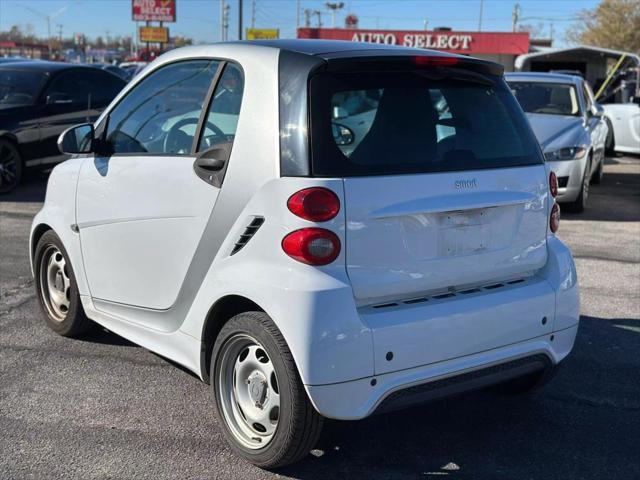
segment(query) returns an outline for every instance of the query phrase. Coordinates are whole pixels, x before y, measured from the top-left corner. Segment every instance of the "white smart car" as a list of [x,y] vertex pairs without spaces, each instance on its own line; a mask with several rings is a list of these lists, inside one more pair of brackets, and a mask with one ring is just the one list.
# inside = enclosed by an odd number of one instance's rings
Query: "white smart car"
[[[558,226],[557,186],[527,122],[496,64],[437,52],[349,42],[303,41],[269,41],[190,47],[165,53],[129,84],[94,125],[81,125],[64,132],[59,141],[62,150],[76,156],[53,169],[44,206],[33,222],[30,246],[37,291],[48,326],[64,336],[79,335],[96,323],[191,370],[210,385],[221,427],[235,451],[258,466],[273,467],[296,461],[311,451],[325,417],[352,420],[499,382],[509,391],[525,391],[544,383],[572,348],[580,319],[576,272],[570,251],[554,234]],[[346,101],[364,101],[375,110],[355,136],[343,111],[361,112]],[[336,110],[342,126],[334,127]]]

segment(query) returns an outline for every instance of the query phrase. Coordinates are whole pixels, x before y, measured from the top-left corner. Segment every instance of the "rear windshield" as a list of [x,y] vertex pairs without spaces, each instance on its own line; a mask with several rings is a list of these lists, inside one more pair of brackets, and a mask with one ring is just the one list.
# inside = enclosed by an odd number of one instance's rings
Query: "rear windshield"
[[529,165],[543,162],[538,145],[515,99],[501,78],[451,71],[446,75],[412,71],[396,72],[321,73],[312,78],[310,92],[312,169],[315,176],[385,175],[482,169]]
[[573,116],[579,116],[579,106],[575,86],[570,84],[533,82],[513,81],[508,83],[512,91],[525,112],[532,113]]

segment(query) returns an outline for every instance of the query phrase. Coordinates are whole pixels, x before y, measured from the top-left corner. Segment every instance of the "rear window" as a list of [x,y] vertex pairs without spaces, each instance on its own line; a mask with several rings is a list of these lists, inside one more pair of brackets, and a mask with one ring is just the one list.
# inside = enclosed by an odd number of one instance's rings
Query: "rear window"
[[575,86],[571,84],[514,81],[509,83],[510,88],[525,112],[532,113],[572,116],[580,116],[578,100]]
[[466,170],[521,166],[543,162],[537,143],[515,99],[501,78],[451,71],[447,75],[416,71],[412,72],[394,72],[322,73],[312,77],[310,92],[312,171],[315,176],[385,175]]

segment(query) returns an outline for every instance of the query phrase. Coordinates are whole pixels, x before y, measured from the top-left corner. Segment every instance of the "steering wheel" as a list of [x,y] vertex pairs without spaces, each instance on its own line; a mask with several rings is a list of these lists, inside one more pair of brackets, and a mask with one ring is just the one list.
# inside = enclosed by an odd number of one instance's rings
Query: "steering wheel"
[[[166,153],[187,153],[191,151],[191,147],[193,142],[193,138],[181,130],[185,126],[194,124],[198,124],[199,118],[184,118],[173,125],[168,132],[163,143],[163,151]],[[210,130],[213,131],[216,136],[224,137],[224,132],[219,127],[208,121],[205,123],[205,127]]]

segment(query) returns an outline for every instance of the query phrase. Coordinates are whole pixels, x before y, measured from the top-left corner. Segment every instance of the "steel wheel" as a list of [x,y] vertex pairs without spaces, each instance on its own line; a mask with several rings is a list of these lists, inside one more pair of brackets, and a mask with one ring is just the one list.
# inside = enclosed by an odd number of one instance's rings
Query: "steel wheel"
[[21,174],[21,161],[18,153],[12,145],[4,141],[0,141],[0,192],[7,192],[13,189],[19,183]]
[[60,322],[64,321],[69,311],[71,300],[71,282],[65,258],[61,251],[54,245],[48,245],[41,257],[39,268],[39,278],[42,301],[51,319]]
[[280,398],[277,378],[274,366],[265,349],[257,340],[247,334],[236,334],[228,339],[221,349],[219,375],[216,387],[218,391],[224,420],[238,442],[248,449],[261,449],[268,445],[276,431],[280,414]]

